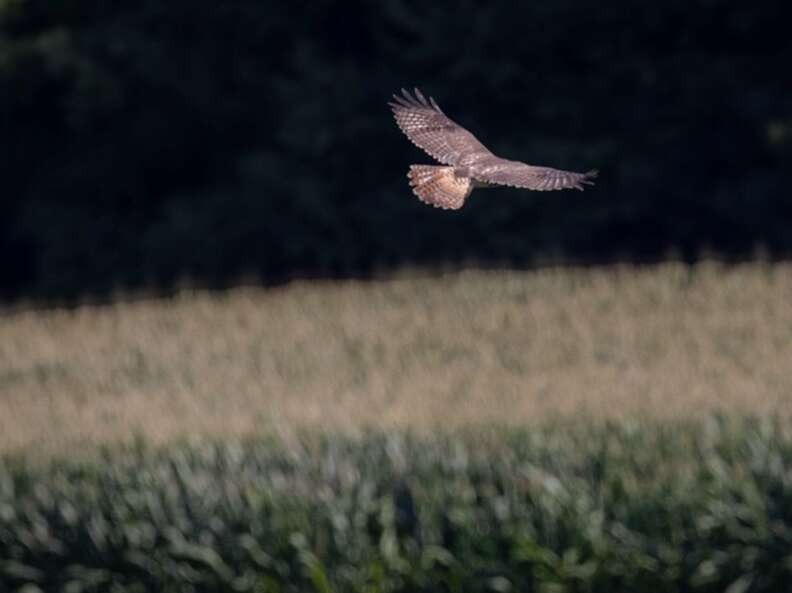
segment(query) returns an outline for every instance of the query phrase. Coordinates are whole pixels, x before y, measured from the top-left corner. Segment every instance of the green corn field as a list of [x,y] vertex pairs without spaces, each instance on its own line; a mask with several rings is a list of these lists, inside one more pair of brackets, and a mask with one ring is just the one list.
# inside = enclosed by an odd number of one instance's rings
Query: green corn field
[[792,423],[779,419],[730,420],[713,417],[689,422],[555,422],[531,429],[481,429],[434,435],[372,432],[358,437],[306,436],[287,442],[261,437],[221,442],[191,441],[156,449],[139,442],[75,460],[31,461],[29,457],[9,456],[0,467],[0,582],[4,591],[125,592],[171,591],[330,592],[612,592],[617,591],[782,592],[792,580]]

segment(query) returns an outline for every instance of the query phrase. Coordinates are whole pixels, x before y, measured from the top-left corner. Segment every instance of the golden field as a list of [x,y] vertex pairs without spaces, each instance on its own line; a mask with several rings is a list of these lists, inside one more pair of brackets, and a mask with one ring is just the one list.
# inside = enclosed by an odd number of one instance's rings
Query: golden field
[[158,443],[188,435],[237,436],[264,429],[288,434],[299,429],[354,430],[366,427],[407,427],[419,430],[482,423],[515,423],[580,413],[595,417],[625,416],[688,417],[719,411],[761,414],[792,408],[792,265],[756,263],[733,266],[710,263],[691,266],[669,263],[646,267],[557,268],[534,271],[470,271],[419,277],[409,275],[382,281],[296,282],[277,289],[242,288],[224,292],[186,291],[174,298],[55,310],[7,310],[0,315],[0,450],[57,450],[69,445],[110,442],[139,435]]

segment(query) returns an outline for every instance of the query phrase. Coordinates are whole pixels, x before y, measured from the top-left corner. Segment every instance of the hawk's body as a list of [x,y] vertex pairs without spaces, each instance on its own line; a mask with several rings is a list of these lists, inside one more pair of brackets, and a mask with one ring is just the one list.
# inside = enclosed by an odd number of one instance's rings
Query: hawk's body
[[427,165],[411,165],[408,175],[413,192],[424,202],[445,209],[459,209],[474,187],[507,186],[542,191],[570,188],[583,189],[584,184],[592,184],[597,172],[593,171],[584,174],[531,165],[498,157],[477,140],[475,136],[446,116],[431,97],[428,101],[417,88],[414,97],[402,89],[403,96],[394,95],[394,102],[389,103],[393,111],[398,126],[413,143],[445,166]]

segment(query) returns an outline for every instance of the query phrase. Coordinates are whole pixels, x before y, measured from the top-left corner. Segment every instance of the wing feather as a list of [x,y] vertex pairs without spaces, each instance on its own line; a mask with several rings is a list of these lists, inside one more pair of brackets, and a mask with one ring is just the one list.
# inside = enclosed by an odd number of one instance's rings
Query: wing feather
[[492,154],[471,133],[445,115],[432,97],[428,99],[416,88],[413,96],[403,88],[401,96],[393,94],[393,101],[388,103],[392,110],[398,126],[410,141],[443,164],[452,165],[459,164],[463,157],[476,153],[481,154]]
[[594,170],[584,173],[571,172],[547,167],[532,166],[521,162],[497,158],[491,160],[484,166],[471,168],[471,176],[479,182],[540,191],[547,191],[574,188],[582,191],[585,185],[593,185],[598,172]]

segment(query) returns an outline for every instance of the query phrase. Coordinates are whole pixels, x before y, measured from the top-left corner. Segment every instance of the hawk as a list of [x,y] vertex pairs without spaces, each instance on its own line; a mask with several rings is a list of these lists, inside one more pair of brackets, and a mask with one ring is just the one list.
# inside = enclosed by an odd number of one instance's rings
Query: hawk
[[421,201],[443,209],[459,209],[475,187],[507,186],[542,191],[572,188],[583,190],[585,185],[593,185],[593,180],[597,175],[596,169],[585,173],[579,173],[529,165],[522,162],[500,158],[487,149],[474,135],[446,116],[432,97],[427,100],[417,87],[413,96],[402,88],[402,96],[393,95],[394,101],[388,103],[394,114],[397,125],[409,140],[445,166],[431,165],[411,165],[407,176],[413,192]]

